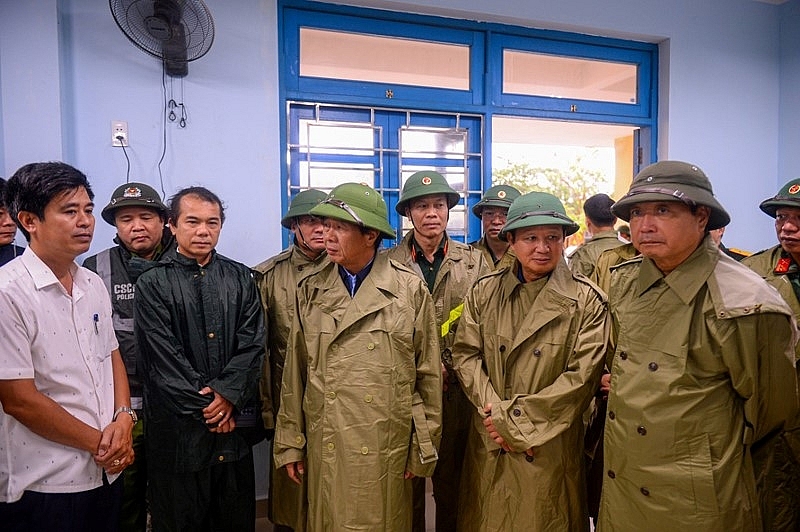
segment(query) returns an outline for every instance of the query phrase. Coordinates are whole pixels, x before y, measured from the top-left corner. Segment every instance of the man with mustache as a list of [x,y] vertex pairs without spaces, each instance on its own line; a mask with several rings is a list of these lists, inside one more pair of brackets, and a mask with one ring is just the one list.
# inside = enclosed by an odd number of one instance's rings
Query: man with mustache
[[[318,271],[328,263],[323,236],[323,219],[308,214],[310,210],[326,198],[327,194],[317,189],[308,189],[298,193],[291,202],[289,209],[281,220],[281,225],[291,231],[293,243],[279,254],[261,263],[254,268],[266,318],[268,363],[264,365],[261,386],[263,425],[271,430],[280,405],[280,391],[290,329],[295,312],[296,288],[301,279]],[[291,481],[286,474],[273,466],[270,459],[269,505],[269,519],[275,526],[275,532],[304,531],[306,523],[305,484],[298,485]]]
[[98,532],[118,530],[122,482],[115,479],[134,459],[130,433],[137,418],[131,407],[126,373],[112,325],[112,308],[101,278],[76,264],[75,258],[89,249],[94,230],[93,193],[85,175],[65,163],[31,163],[20,168],[7,183],[6,198],[8,207],[30,245],[22,255],[0,268],[0,472],[0,525],[4,530],[21,531],[54,530],[72,532]]
[[[437,532],[456,531],[461,473],[470,426],[471,408],[453,370],[451,353],[465,294],[480,276],[490,271],[480,251],[450,238],[446,232],[450,211],[460,200],[460,196],[437,171],[420,171],[410,176],[405,183],[395,210],[410,221],[412,228],[397,246],[388,251],[389,257],[405,265],[424,280],[432,296],[440,335],[440,346],[444,377],[442,411],[443,423],[439,457],[432,479]],[[414,532],[425,532],[425,480],[421,478],[414,480]]]
[[133,318],[134,312],[135,282],[149,261],[156,261],[166,255],[175,253],[174,239],[169,231],[165,230],[167,211],[158,193],[151,187],[142,183],[131,182],[118,186],[101,214],[105,221],[116,228],[115,246],[86,259],[82,265],[98,274],[103,281],[112,301],[114,329],[128,376],[132,407],[141,421],[135,425],[133,436],[135,460],[123,475],[124,484],[120,532],[142,532],[146,530],[147,512],[146,495],[147,479],[142,406],[142,388],[141,379],[137,372],[138,350],[134,334]]
[[[764,200],[759,206],[762,211],[775,220],[774,224],[779,244],[743,259],[742,263],[755,271],[777,290],[792,310],[796,319],[800,319],[800,179],[793,179],[784,185],[775,196]],[[774,462],[775,466],[774,491],[769,492],[766,498],[774,504],[771,512],[773,517],[772,530],[793,531],[800,529],[800,417],[795,417],[786,427],[780,438],[776,441]],[[800,344],[795,347],[796,366],[800,356]]]
[[662,161],[644,168],[634,179],[629,190],[611,209],[618,217],[630,223],[633,243],[642,255],[612,268],[608,295],[612,324],[612,352],[607,363],[611,373],[604,441],[605,471],[598,526],[599,532],[646,530],[760,531],[764,526],[757,496],[753,457],[756,449],[768,443],[797,412],[794,348],[797,338],[792,312],[780,296],[753,272],[720,252],[708,232],[728,224],[730,217],[715,197],[708,177],[695,165],[678,161]]
[[226,214],[220,198],[208,189],[196,186],[183,189],[170,198],[169,227],[177,243],[177,254],[163,259],[140,276],[136,286],[134,325],[140,351],[144,393],[144,409],[147,422],[145,443],[148,460],[149,502],[154,532],[183,530],[244,532],[255,529],[255,486],[251,437],[263,431],[257,394],[265,347],[263,311],[250,268],[215,252]]

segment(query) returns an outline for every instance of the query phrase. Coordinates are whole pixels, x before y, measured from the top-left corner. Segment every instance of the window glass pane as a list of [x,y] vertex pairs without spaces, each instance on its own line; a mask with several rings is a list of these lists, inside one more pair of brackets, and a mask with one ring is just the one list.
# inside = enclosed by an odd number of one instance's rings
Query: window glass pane
[[299,139],[300,146],[305,148],[303,152],[319,154],[368,155],[374,154],[374,128],[369,124],[340,123],[330,122],[319,122],[311,120],[300,120]]
[[450,89],[469,90],[469,47],[465,45],[448,44],[426,41],[300,27],[300,76],[347,80],[389,83]]
[[405,127],[400,129],[400,140],[403,157],[430,158],[464,159],[466,150],[466,130],[436,128],[428,129],[412,127]]
[[374,185],[375,169],[372,164],[345,163],[312,163],[301,161],[299,165],[299,189],[316,188],[328,192],[337,185],[349,182],[367,183],[370,187]]
[[637,103],[637,64],[566,57],[539,53],[527,52],[505,49],[503,53],[503,92],[516,94],[560,98],[567,98],[618,103]]

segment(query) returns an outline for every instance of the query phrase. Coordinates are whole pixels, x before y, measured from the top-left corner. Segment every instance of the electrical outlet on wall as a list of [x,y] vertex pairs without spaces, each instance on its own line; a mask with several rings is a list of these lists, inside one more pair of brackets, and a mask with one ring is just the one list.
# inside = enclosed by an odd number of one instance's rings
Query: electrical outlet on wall
[[112,141],[112,147],[129,147],[128,128],[128,124],[124,121],[112,121],[111,125]]

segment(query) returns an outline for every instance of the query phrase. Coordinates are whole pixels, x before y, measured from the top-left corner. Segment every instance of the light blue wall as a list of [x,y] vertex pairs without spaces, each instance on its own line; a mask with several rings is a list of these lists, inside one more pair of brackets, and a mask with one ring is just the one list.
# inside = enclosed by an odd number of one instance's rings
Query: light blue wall
[[[800,66],[797,0],[779,7],[750,0],[612,0],[505,1],[463,0],[410,0],[402,2],[364,0],[362,5],[415,12],[662,42],[659,156],[689,160],[702,166],[712,178],[717,194],[735,219],[725,238],[729,245],[756,249],[775,242],[771,225],[755,207],[760,200],[773,194],[785,175],[800,175],[800,157],[797,153],[800,104],[795,96]],[[110,122],[117,119],[129,122],[133,178],[158,186],[156,165],[161,154],[161,70],[158,61],[135,48],[117,28],[104,0],[38,0],[34,2],[0,2],[0,174],[10,175],[19,165],[30,161],[62,158],[88,173],[102,207],[114,187],[125,179],[125,160],[121,149],[110,147]],[[280,248],[279,118],[277,69],[276,4],[274,0],[205,0],[215,18],[217,37],[210,54],[191,64],[183,88],[190,122],[184,131],[169,123],[167,130],[167,155],[163,166],[167,195],[188,184],[204,184],[216,192],[227,202],[229,217],[222,234],[221,252],[252,265]],[[100,220],[93,251],[109,244],[114,231]]]

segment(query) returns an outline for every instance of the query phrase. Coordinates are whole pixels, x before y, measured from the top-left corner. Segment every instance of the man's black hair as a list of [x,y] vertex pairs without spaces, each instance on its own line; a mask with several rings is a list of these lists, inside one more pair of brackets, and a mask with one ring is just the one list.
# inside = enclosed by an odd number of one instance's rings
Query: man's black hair
[[586,216],[595,226],[604,227],[613,226],[617,218],[611,213],[611,206],[615,203],[608,195],[600,193],[592,196],[584,202],[583,209]]
[[181,199],[190,195],[199,197],[201,200],[218,205],[220,212],[220,219],[223,224],[225,220],[225,213],[223,204],[220,198],[215,194],[206,188],[199,186],[192,186],[180,190],[170,198],[168,207],[169,213],[169,221],[175,225],[179,217]]
[[5,198],[4,197],[5,191],[7,187],[6,185],[7,181],[3,178],[0,177],[0,208],[5,208],[6,204]]
[[9,213],[27,240],[30,241],[30,235],[21,224],[18,219],[18,214],[23,211],[32,213],[43,221],[46,207],[55,198],[64,193],[83,187],[92,201],[95,196],[85,174],[73,167],[63,162],[39,162],[25,165],[18,169],[6,183],[6,189],[3,197]]

